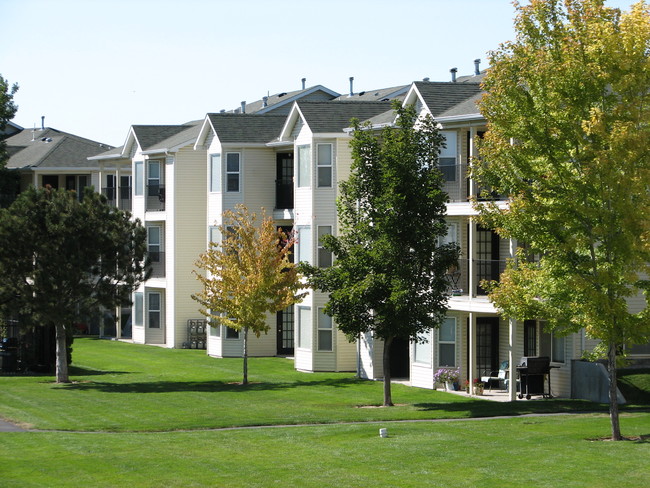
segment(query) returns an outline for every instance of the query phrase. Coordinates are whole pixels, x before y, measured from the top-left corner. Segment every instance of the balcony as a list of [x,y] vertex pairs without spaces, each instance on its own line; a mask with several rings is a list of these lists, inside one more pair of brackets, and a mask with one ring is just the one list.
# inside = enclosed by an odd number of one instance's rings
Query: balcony
[[150,184],[146,186],[146,194],[145,211],[165,211],[165,189],[164,185],[160,184]]
[[150,278],[165,278],[165,253],[160,251],[156,251],[150,250],[147,254],[151,267],[151,273]]
[[109,205],[113,206],[125,211],[132,211],[131,187],[122,187],[118,188],[112,187],[106,187],[102,189],[102,193],[107,199]]
[[476,260],[460,259],[457,267],[449,268],[446,278],[449,284],[449,294],[453,296],[466,296],[470,295],[469,291],[470,283],[470,272],[473,278],[474,292],[471,296],[484,296],[488,293],[481,285],[481,281],[499,281],[501,273],[506,269],[506,260]]
[[294,202],[293,181],[276,180],[276,199],[275,208],[279,210],[282,209],[294,209]]

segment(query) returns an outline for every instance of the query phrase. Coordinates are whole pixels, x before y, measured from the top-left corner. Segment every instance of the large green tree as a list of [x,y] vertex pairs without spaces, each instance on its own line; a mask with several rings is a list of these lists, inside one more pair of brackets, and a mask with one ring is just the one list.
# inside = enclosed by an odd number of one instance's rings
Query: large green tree
[[526,254],[510,264],[499,284],[493,284],[490,297],[505,315],[519,319],[544,318],[551,329],[560,334],[584,329],[590,337],[600,339],[607,349],[612,440],[621,439],[618,410],[616,365],[617,353],[623,346],[648,341],[649,308],[631,314],[627,300],[648,290],[647,276],[650,269],[650,94],[650,14],[644,1],[634,5],[628,14],[604,6],[603,0],[532,0],[525,6],[516,2],[516,39],[491,53],[491,67],[483,83],[487,93],[480,106],[489,129],[480,147],[482,161],[475,161],[474,176],[494,190],[511,198],[507,210],[488,203],[480,206],[483,222],[496,229],[501,236],[526,243]]
[[392,405],[390,359],[391,345],[396,338],[407,340],[422,340],[422,334],[440,324],[447,310],[448,284],[445,277],[450,266],[458,263],[458,248],[453,244],[440,245],[440,238],[447,233],[445,215],[448,196],[442,189],[444,182],[437,165],[443,139],[431,117],[418,118],[414,106],[404,107],[395,103],[397,125],[377,132],[354,121],[351,143],[353,162],[349,179],[341,183],[338,203],[339,237],[327,236],[323,245],[337,257],[330,268],[304,267],[312,286],[330,294],[325,311],[334,317],[339,328],[353,341],[362,333],[372,332],[375,338],[384,341],[383,367],[384,371],[384,406]]
[[121,304],[129,303],[131,294],[145,277],[146,235],[144,227],[137,221],[132,221],[127,214],[108,205],[104,197],[87,188],[80,200],[75,192],[48,188],[39,189],[31,188],[21,194],[9,208],[0,211],[0,312],[6,316],[23,316],[29,318],[30,323],[56,329],[56,382],[69,382],[66,348],[66,335],[74,323],[104,307],[110,310]]
[[235,211],[224,211],[224,224],[219,227],[222,238],[221,242],[213,242],[208,250],[200,256],[196,264],[198,270],[195,275],[203,287],[200,292],[192,296],[202,307],[199,312],[205,315],[213,326],[224,325],[243,332],[243,384],[248,384],[248,334],[250,330],[258,337],[269,330],[268,314],[280,311],[302,300],[304,296],[296,265],[288,260],[295,240],[294,236],[287,236],[273,224],[273,219],[262,213],[261,217],[249,212],[245,206],[238,206]]
[[3,135],[5,131],[8,122],[13,119],[18,108],[15,104],[13,100],[15,94],[18,90],[18,85],[16,84],[10,85],[8,81],[0,74],[0,169],[4,168],[7,159],[6,146]]

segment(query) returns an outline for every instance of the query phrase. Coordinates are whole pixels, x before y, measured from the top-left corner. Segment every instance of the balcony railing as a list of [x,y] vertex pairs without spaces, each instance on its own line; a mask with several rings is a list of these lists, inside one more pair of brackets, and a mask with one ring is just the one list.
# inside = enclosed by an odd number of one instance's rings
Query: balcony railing
[[151,184],[146,186],[146,203],[145,207],[146,211],[165,211],[165,189],[164,185],[160,184]]
[[107,199],[109,205],[119,208],[120,210],[124,210],[131,211],[132,207],[131,192],[131,187],[122,187],[118,188],[112,187],[106,187],[102,189],[102,193]]
[[276,180],[276,202],[275,209],[294,209],[294,201],[293,182],[287,182],[280,180]]
[[473,283],[475,288],[473,296],[483,296],[487,294],[486,290],[481,286],[481,281],[499,281],[501,273],[506,269],[506,260],[474,260],[460,259],[457,267],[453,267],[448,270],[446,278],[449,284],[449,293],[453,296],[465,296],[469,295],[470,279],[470,272],[473,277]]
[[151,265],[151,278],[160,278],[165,277],[165,253],[161,251],[154,251],[150,250],[147,254],[149,261]]

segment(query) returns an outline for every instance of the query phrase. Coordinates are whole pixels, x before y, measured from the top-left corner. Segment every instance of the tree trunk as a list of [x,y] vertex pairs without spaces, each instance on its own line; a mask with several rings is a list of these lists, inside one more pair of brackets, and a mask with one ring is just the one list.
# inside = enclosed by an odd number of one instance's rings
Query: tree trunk
[[243,332],[244,330],[243,349],[243,379],[242,383],[245,385],[248,384],[248,363],[247,365],[248,357],[247,345],[248,333],[248,327],[244,327]]
[[67,335],[65,326],[61,324],[55,324],[56,338],[56,383],[70,383],[68,370],[67,351]]
[[619,415],[617,392],[617,382],[616,357],[617,345],[612,341],[609,346],[608,357],[609,387],[609,404],[612,440],[617,441],[622,439],[620,430]]
[[384,399],[383,406],[393,406],[392,400],[391,389],[390,355],[391,345],[393,341],[393,337],[390,337],[385,340],[384,344],[383,359],[383,364],[384,380],[383,387]]

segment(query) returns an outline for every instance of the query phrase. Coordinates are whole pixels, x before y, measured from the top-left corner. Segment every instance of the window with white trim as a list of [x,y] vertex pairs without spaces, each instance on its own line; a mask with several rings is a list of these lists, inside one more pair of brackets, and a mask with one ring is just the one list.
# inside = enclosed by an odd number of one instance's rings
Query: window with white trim
[[457,179],[457,135],[456,131],[441,131],[440,134],[444,137],[446,145],[445,147],[441,149],[438,161],[439,168],[443,175],[445,181],[450,182],[455,182]]
[[452,317],[446,317],[443,321],[438,330],[438,366],[455,367],[456,365],[456,318]]
[[332,235],[332,226],[317,226],[318,242],[318,266],[322,268],[328,267],[332,266],[333,257],[332,252],[323,247],[322,238],[327,235]]
[[298,159],[298,180],[297,187],[311,187],[311,147],[308,145],[303,145],[297,147]]
[[310,264],[312,263],[312,245],[311,226],[297,226],[298,235],[298,239],[297,243],[298,247],[298,262],[306,262]]
[[333,350],[333,326],[332,317],[324,313],[324,308],[320,307],[318,310],[317,324],[318,344],[318,351],[324,351],[329,352]]
[[152,160],[148,161],[147,170],[147,184],[148,190],[146,195],[151,196],[159,197],[161,194],[161,162],[156,160]]
[[332,149],[332,144],[317,144],[317,185],[319,188],[328,187],[332,187],[333,164]]
[[445,236],[440,236],[438,239],[438,245],[441,246],[447,244],[458,244],[458,223],[447,223],[447,232]]
[[140,292],[134,292],[134,318],[133,322],[134,326],[142,326],[144,319],[144,293]]
[[221,192],[221,154],[212,154],[210,157],[210,192]]
[[227,339],[239,339],[240,335],[239,330],[229,327],[226,326],[225,337]]
[[148,317],[148,322],[147,324],[148,328],[154,328],[159,329],[161,326],[161,314],[162,310],[161,303],[161,294],[158,292],[148,292],[148,305],[147,309]]
[[312,349],[312,324],[311,307],[298,307],[298,348],[305,349]]
[[422,343],[419,341],[415,343],[414,348],[414,362],[417,363],[427,365],[431,365],[432,348],[431,339],[432,338],[431,329],[419,335],[421,336],[419,337],[426,340],[426,342]]
[[219,226],[210,226],[209,229],[209,243],[210,247],[215,247],[215,248],[220,246],[222,238],[220,228]]
[[241,180],[241,170],[240,153],[226,153],[226,192],[240,192]]
[[136,161],[135,164],[134,178],[135,182],[135,187],[134,192],[135,196],[140,196],[144,195],[144,161]]
[[541,328],[542,328],[542,332],[540,336],[540,356],[545,356],[550,357],[551,362],[560,363],[564,363],[566,359],[565,349],[566,345],[566,337],[560,335],[553,331],[549,332],[544,331],[545,323],[542,323]]

